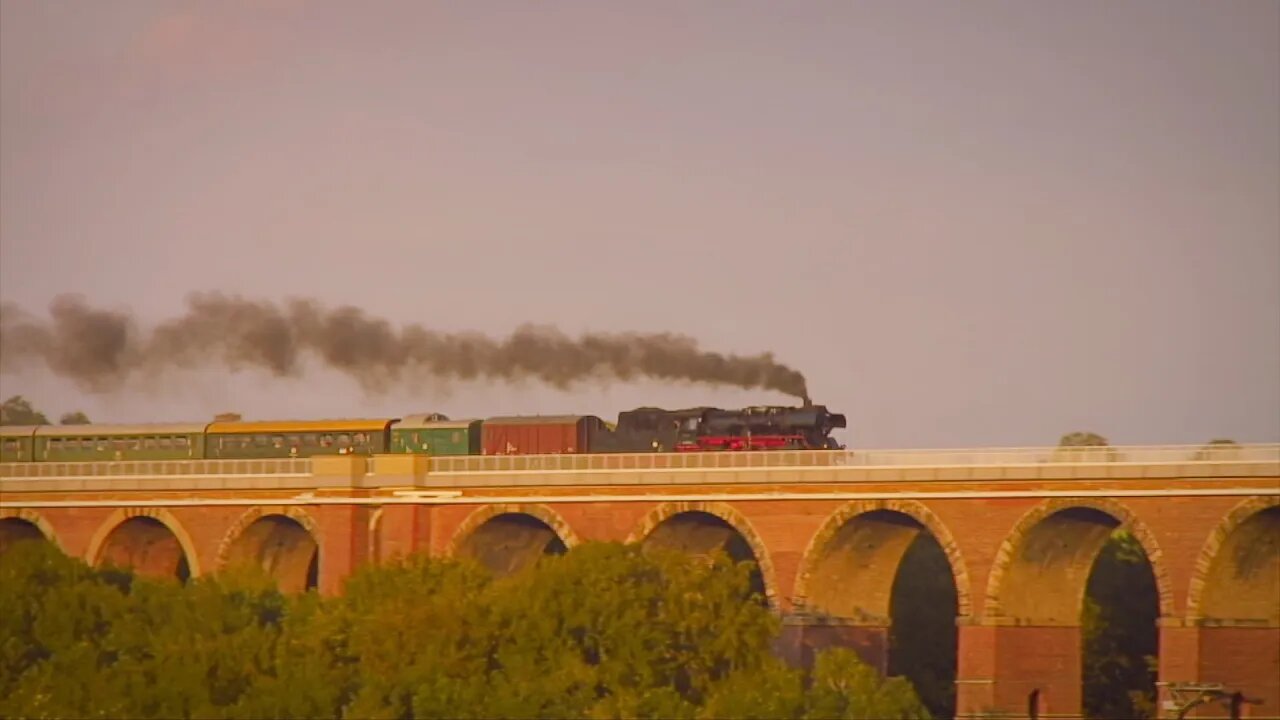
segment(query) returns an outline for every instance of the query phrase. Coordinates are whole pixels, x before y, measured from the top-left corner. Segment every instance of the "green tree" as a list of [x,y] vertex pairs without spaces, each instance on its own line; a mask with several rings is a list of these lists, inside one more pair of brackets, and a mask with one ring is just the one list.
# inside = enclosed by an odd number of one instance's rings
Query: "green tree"
[[214,580],[198,580],[188,585],[143,580],[113,568],[96,570],[63,555],[49,543],[20,543],[0,557],[0,633],[7,639],[0,652],[0,717],[140,717],[144,718],[246,716],[238,707],[257,681],[274,673],[272,652],[286,600],[275,590],[228,587]]
[[1195,460],[1227,460],[1237,459],[1239,452],[1239,443],[1232,439],[1224,438],[1216,438],[1201,446],[1194,457]]
[[1118,453],[1104,436],[1093,432],[1078,431],[1065,434],[1060,438],[1058,447],[1053,454],[1053,460],[1059,462],[1106,462],[1118,460]]
[[434,560],[414,555],[396,564],[363,568],[350,579],[338,610],[342,617],[331,631],[338,633],[329,642],[334,656],[351,663],[356,674],[349,680],[351,700],[345,711],[352,718],[446,717],[451,707],[480,715],[486,703],[487,676],[494,668],[490,660],[496,638],[484,594],[493,579],[477,565]]
[[801,671],[789,668],[779,660],[770,660],[754,670],[733,673],[716,687],[699,713],[700,718],[714,719],[725,718],[741,718],[745,720],[799,720],[805,716],[807,699],[804,683],[804,675]]
[[882,678],[875,669],[862,662],[852,650],[837,648],[820,653],[815,661],[805,717],[814,720],[877,720],[891,718],[906,720],[931,718],[929,712],[920,701],[910,683],[903,677]]
[[752,566],[721,556],[710,563],[668,551],[647,552],[636,546],[588,543],[501,580],[477,564],[415,556],[384,567],[364,567],[350,579],[343,597],[327,598],[311,593],[285,597],[262,572],[247,569],[181,583],[143,579],[113,568],[92,569],[48,543],[17,543],[0,558],[0,717],[422,718],[439,717],[675,718],[720,717],[923,717],[923,707],[902,678],[883,680],[848,651],[823,653],[806,691],[806,676],[771,656],[779,621],[752,595]]
[[348,641],[350,618],[338,601],[311,593],[305,593],[291,598],[280,628],[280,635],[262,664],[267,669],[237,702],[238,716],[250,718],[338,718],[346,716],[345,709],[350,704],[358,683],[358,658],[351,653]]
[[59,419],[59,425],[84,425],[91,424],[90,420],[84,412],[80,411],[65,413]]
[[546,557],[533,569],[498,580],[471,563],[453,564],[417,558],[392,567],[361,571],[348,586],[346,602],[351,619],[349,652],[359,659],[360,687],[348,712],[359,717],[432,717],[466,715],[478,717],[693,717],[714,686],[738,670],[753,670],[764,664],[778,628],[776,617],[750,598],[751,567],[722,557],[708,564],[683,555],[614,544],[584,544],[565,556]]
[[1059,447],[1087,447],[1110,446],[1109,442],[1105,437],[1093,432],[1078,431],[1065,434],[1059,439]]
[[34,409],[29,401],[20,395],[15,395],[4,401],[0,406],[0,425],[40,425],[49,424],[48,418],[42,413]]
[[[673,551],[643,550],[638,546],[599,543],[579,547],[565,556],[545,558],[537,570],[495,585],[495,607],[502,622],[523,630],[506,636],[496,655],[501,665],[534,668],[545,659],[559,658],[571,672],[584,666],[593,682],[586,700],[601,703],[611,716],[686,716],[703,703],[712,687],[734,671],[758,669],[768,656],[769,647],[781,624],[752,594],[753,563],[735,563],[722,553],[706,563]],[[547,610],[531,618],[524,609],[531,606]]]

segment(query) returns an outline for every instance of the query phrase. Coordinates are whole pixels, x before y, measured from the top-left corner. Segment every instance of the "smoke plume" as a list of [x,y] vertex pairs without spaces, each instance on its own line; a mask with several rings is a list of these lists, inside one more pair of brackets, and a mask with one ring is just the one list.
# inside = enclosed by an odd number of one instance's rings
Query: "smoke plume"
[[690,337],[672,334],[589,333],[573,338],[550,326],[524,325],[503,340],[476,333],[444,333],[413,324],[398,329],[353,307],[327,308],[313,300],[295,299],[281,305],[214,293],[191,295],[186,313],[144,332],[128,313],[92,308],[80,296],[64,295],[52,300],[49,320],[38,319],[13,304],[0,304],[0,371],[14,371],[37,363],[91,391],[104,392],[120,387],[133,377],[173,369],[215,366],[230,369],[262,369],[282,378],[299,376],[304,359],[311,356],[357,380],[370,394],[385,391],[402,378],[425,374],[442,379],[479,380],[536,380],[564,390],[579,382],[599,379],[681,381],[777,391],[807,400],[806,380],[801,373],[774,360],[770,352],[746,357],[705,351]]

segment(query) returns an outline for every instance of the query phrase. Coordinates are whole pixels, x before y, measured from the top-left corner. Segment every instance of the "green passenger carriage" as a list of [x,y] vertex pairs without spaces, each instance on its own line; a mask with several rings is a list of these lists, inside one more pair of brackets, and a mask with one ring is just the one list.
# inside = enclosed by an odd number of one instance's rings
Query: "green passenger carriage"
[[34,458],[33,451],[34,435],[40,426],[0,426],[0,462],[31,462]]
[[40,426],[34,434],[33,451],[36,460],[51,462],[80,462],[126,460],[176,460],[199,459],[204,457],[205,424],[144,424],[140,425],[88,425]]
[[410,453],[436,455],[479,455],[480,449],[482,420],[464,420],[452,421],[439,414],[408,415],[391,426],[390,449],[391,453]]

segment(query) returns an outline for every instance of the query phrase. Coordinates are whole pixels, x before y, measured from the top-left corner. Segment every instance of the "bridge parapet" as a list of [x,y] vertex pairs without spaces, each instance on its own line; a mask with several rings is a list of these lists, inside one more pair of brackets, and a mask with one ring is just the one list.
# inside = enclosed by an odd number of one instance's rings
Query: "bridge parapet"
[[431,473],[581,472],[586,471],[854,467],[946,467],[1031,466],[1053,464],[1141,464],[1280,463],[1280,443],[1226,446],[1134,446],[825,451],[797,451],[556,455],[441,456],[431,458]]
[[[1021,448],[673,453],[570,455],[439,456],[428,458],[430,474],[484,473],[625,471],[632,470],[706,470],[776,468],[904,468],[908,467],[959,468],[1061,465],[1230,465],[1280,462],[1280,443],[1230,446],[1129,446],[1070,448],[1053,447]],[[271,475],[303,477],[313,474],[313,460],[308,458],[277,459],[0,463],[0,478],[60,478]],[[402,457],[389,455],[367,458],[370,473],[379,474],[380,464],[401,474]]]
[[142,477],[266,475],[304,477],[312,475],[311,459],[287,458],[283,459],[210,460],[199,459],[193,460],[133,461],[4,463],[0,463],[0,479],[17,478],[85,478],[135,476]]
[[1112,451],[1098,456],[1054,448],[968,450],[832,451],[678,454],[427,457],[411,455],[337,456],[308,459],[151,461],[0,464],[0,493],[243,490],[410,487],[414,488],[722,485],[727,486],[930,483],[946,484],[1057,481],[1118,481],[1118,486],[1154,479],[1273,478],[1280,474],[1280,444],[1238,446],[1210,453],[1197,446],[1155,446],[1084,449]]

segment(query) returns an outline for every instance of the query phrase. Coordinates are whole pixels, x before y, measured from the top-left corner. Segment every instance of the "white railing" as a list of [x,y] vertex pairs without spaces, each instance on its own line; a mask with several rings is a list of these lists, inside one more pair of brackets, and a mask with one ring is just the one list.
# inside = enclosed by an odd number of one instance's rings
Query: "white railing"
[[[617,471],[705,470],[771,468],[872,467],[966,467],[1112,463],[1169,464],[1238,462],[1249,463],[1280,463],[1280,443],[1225,446],[1148,446],[885,450],[803,451],[497,456],[442,456],[430,458],[430,474],[535,472],[539,473]],[[0,478],[138,477],[193,476],[308,476],[312,471],[310,458],[286,459],[13,463],[0,463]],[[368,460],[367,472],[377,472],[377,458],[353,457],[352,461]]]
[[722,452],[707,453],[493,456],[441,456],[431,458],[431,473],[479,473],[718,469],[848,467],[966,467],[1036,465],[1052,463],[1111,463],[1174,464],[1208,462],[1280,462],[1280,443],[1225,446],[1148,446],[893,450]]
[[122,476],[135,477],[193,476],[233,476],[290,475],[304,476],[311,474],[311,461],[305,458],[279,459],[207,460],[68,462],[0,463],[0,478],[50,478]]

